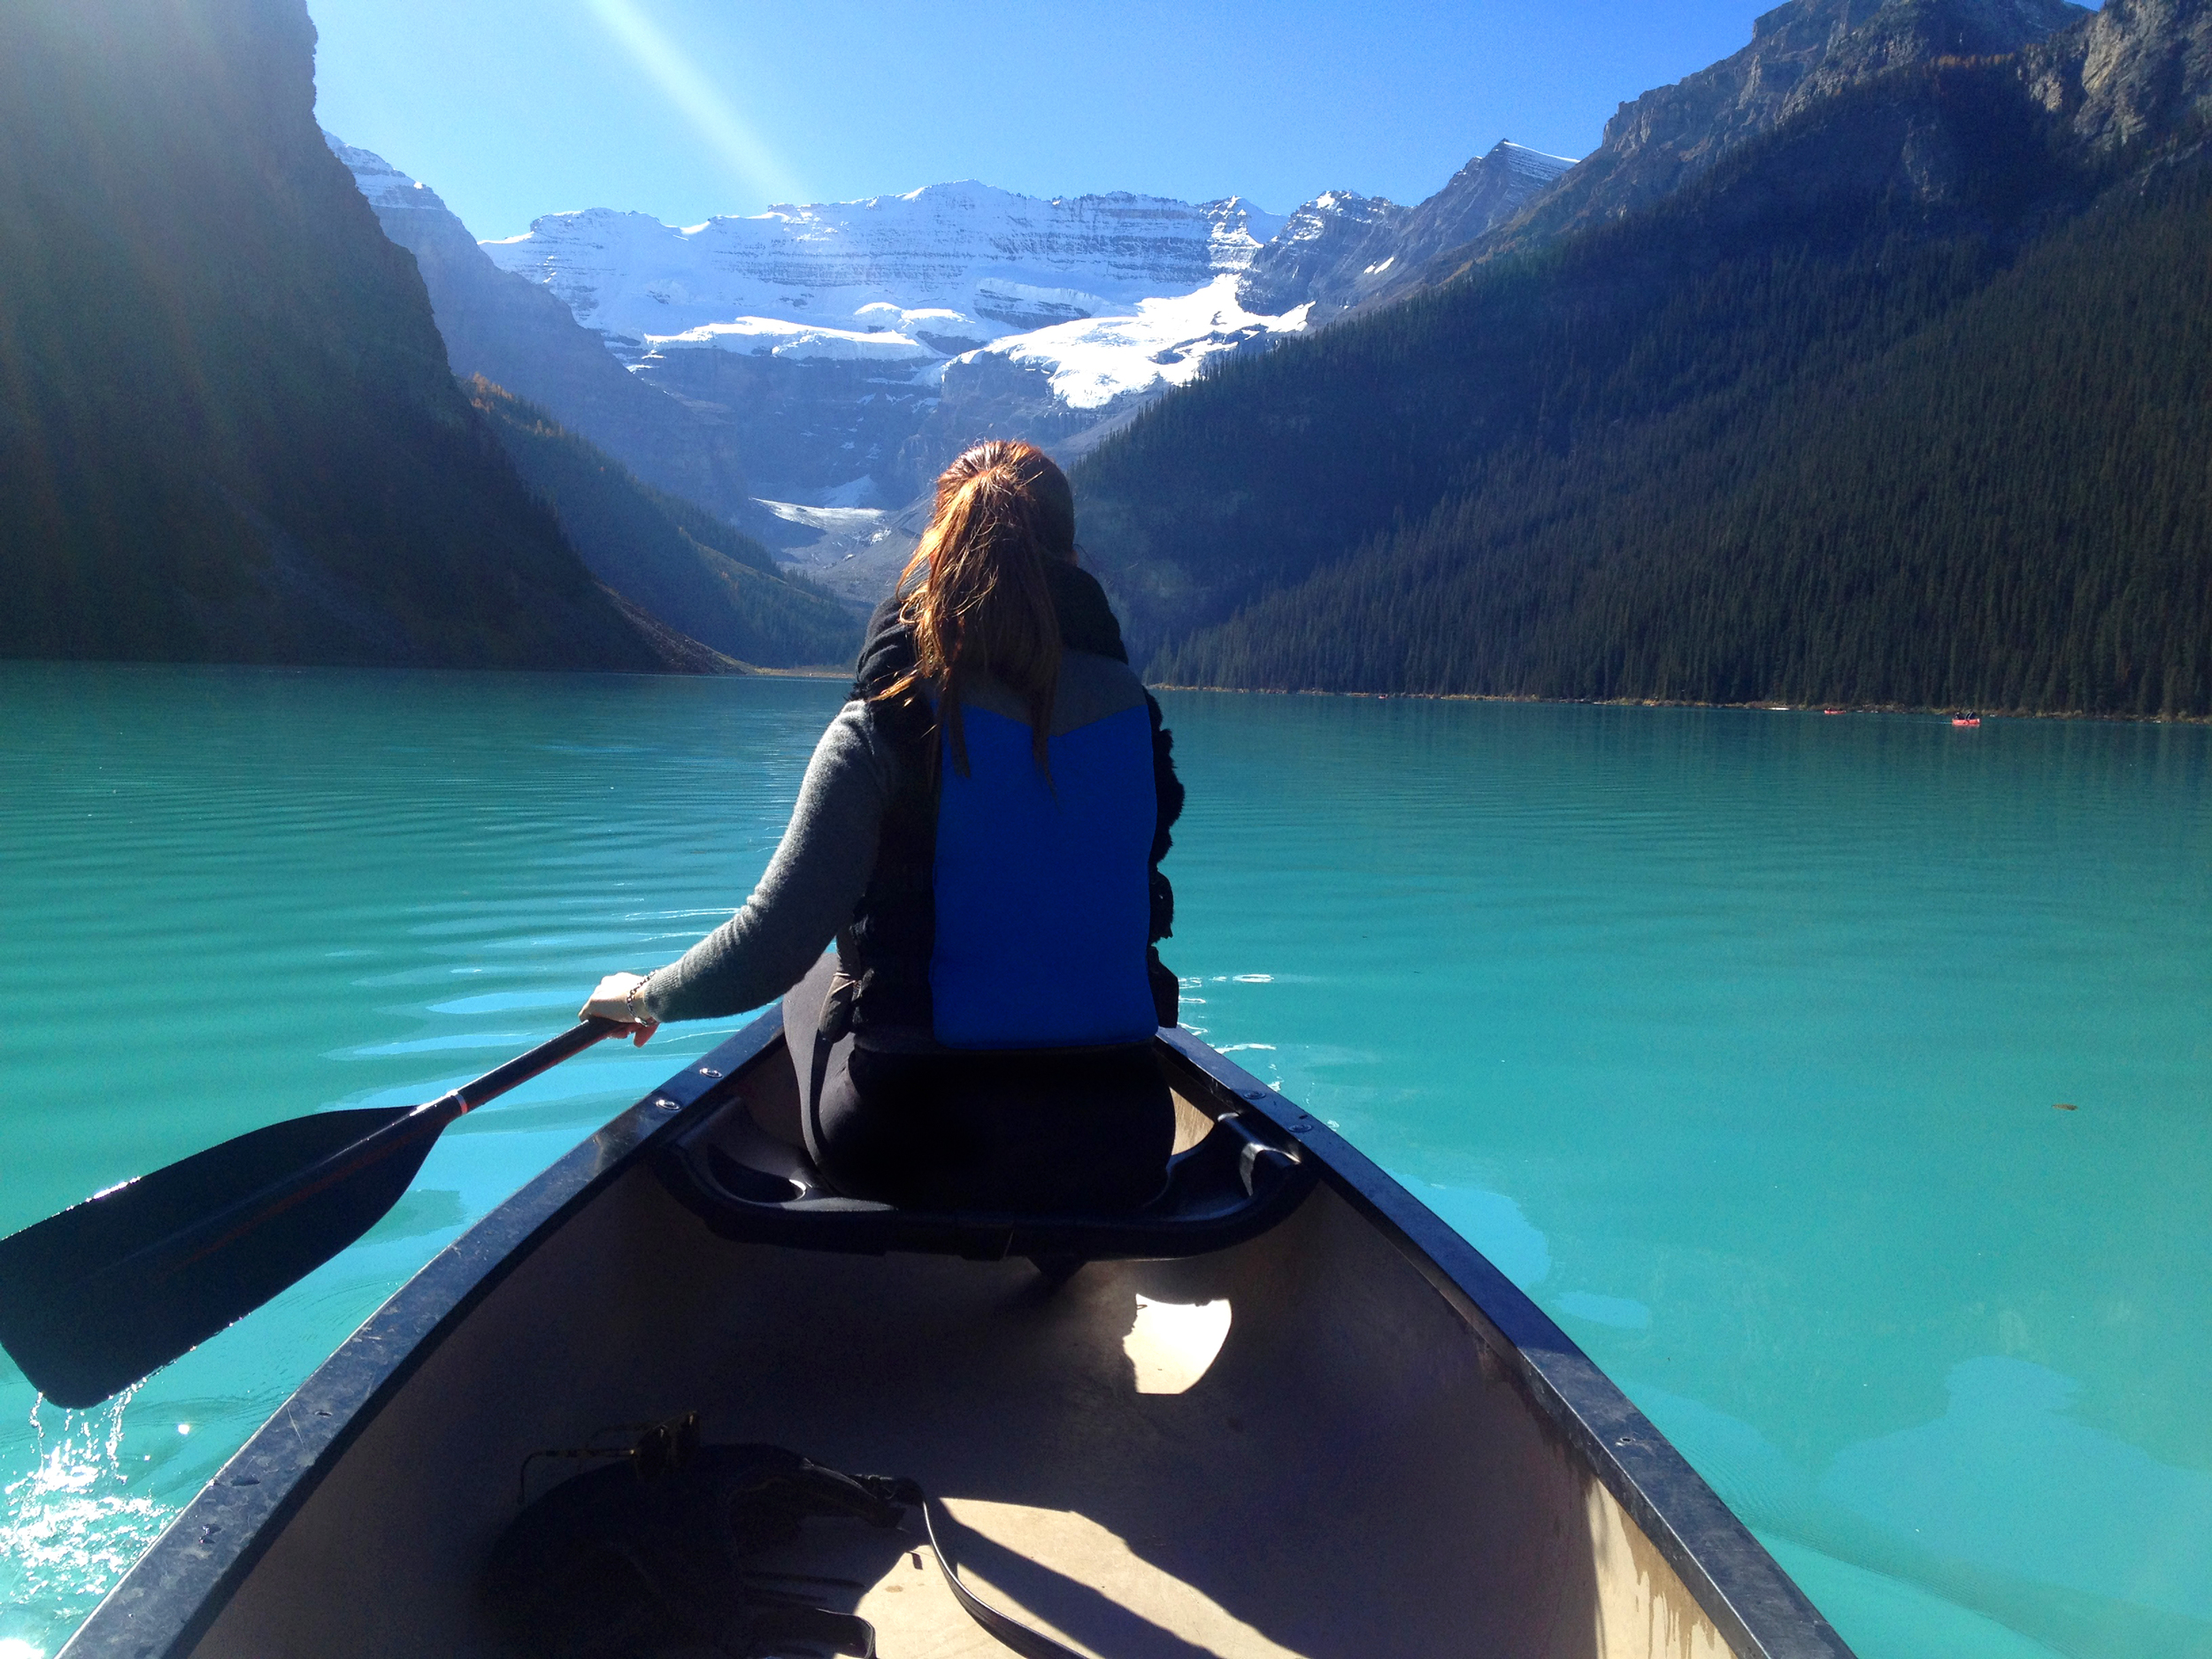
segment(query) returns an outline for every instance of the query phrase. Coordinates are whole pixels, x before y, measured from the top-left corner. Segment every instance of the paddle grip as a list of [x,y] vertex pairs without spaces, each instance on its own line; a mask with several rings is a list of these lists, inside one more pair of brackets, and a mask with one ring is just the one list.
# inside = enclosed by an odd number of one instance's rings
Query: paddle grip
[[584,1019],[574,1027],[450,1092],[464,1112],[482,1105],[625,1028],[619,1022],[595,1018]]

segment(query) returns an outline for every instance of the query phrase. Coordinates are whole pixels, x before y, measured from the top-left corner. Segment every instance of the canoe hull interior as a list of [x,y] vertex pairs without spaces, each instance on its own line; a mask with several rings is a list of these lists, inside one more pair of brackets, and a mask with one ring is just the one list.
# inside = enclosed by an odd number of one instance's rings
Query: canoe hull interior
[[[1801,1645],[1747,1643],[1723,1628],[1537,1395],[1490,1324],[1335,1182],[1319,1185],[1286,1223],[1241,1246],[1187,1261],[1094,1263],[1055,1292],[1027,1262],[842,1255],[718,1239],[671,1196],[641,1153],[535,1230],[534,1242],[378,1388],[289,1504],[270,1512],[225,1589],[165,1652],[208,1659],[506,1653],[478,1587],[481,1563],[518,1510],[518,1471],[533,1450],[580,1445],[595,1431],[697,1409],[710,1440],[774,1442],[836,1468],[910,1476],[943,1499],[961,1530],[964,1563],[1001,1603],[1105,1659],[1454,1655],[1564,1659],[1846,1652],[1830,1635]],[[846,1602],[876,1623],[884,1655],[1002,1655],[901,1540],[869,1565]],[[789,1079],[780,1042],[763,1036],[754,1058],[690,1109],[778,1117]],[[90,1624],[72,1656],[157,1628],[158,1596]]]

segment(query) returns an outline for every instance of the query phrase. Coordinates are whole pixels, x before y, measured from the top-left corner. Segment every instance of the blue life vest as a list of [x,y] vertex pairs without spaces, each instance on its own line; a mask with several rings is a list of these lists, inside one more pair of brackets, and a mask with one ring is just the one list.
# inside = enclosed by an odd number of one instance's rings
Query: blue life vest
[[1141,703],[1049,739],[1050,781],[1035,762],[1030,726],[971,705],[961,710],[968,770],[962,773],[942,741],[933,878],[935,929],[929,969],[933,1030],[939,1041],[957,1048],[1066,1047],[1146,1041],[1158,1025],[1148,968],[1150,856],[1157,818],[1151,724]]
[[[1029,727],[969,704],[963,709],[969,777],[931,752],[941,741],[926,698],[914,693],[868,705],[878,733],[901,757],[904,782],[887,804],[869,886],[837,941],[841,964],[853,988],[825,1010],[825,1031],[902,1048],[934,1041],[955,1047],[1041,1047],[1143,1040],[1176,1019],[1176,980],[1152,947],[1172,933],[1173,890],[1161,869],[1184,798],[1157,703],[1153,698],[1049,741],[1054,788],[1048,789],[1033,757]],[[1065,649],[1128,661],[1104,594],[1087,572],[1056,564],[1047,567]],[[868,700],[914,668],[913,641],[893,594],[877,608],[860,656],[852,695]],[[1147,1015],[1136,1014],[1126,967],[1127,839],[1142,819],[1135,911]],[[935,1006],[940,977],[952,996],[950,1021],[940,1020]],[[959,833],[941,862],[940,829],[956,821]],[[941,956],[938,934],[949,923],[949,948]],[[1060,1035],[1078,1028],[1116,1035]],[[956,796],[948,816],[941,785]],[[1071,878],[1078,865],[1096,875]]]

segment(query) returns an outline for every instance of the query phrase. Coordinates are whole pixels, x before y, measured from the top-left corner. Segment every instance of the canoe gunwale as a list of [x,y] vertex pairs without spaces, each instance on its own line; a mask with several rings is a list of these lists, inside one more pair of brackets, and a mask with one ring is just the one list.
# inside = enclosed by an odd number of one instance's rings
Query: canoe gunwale
[[1729,1507],[1625,1394],[1530,1297],[1396,1180],[1327,1125],[1181,1027],[1161,1032],[1161,1040],[1201,1079],[1296,1137],[1321,1168],[1323,1180],[1385,1236],[1471,1325],[1541,1417],[1560,1432],[1643,1532],[1741,1659],[1854,1659],[1850,1648]]
[[[610,1121],[442,1249],[332,1354],[186,1506],[58,1655],[56,1659],[185,1659],[288,1523],[388,1402],[487,1296],[576,1213],[701,1111],[715,1110],[783,1033],[780,1010],[772,1009]],[[1850,1650],[1744,1525],[1664,1437],[1537,1304],[1394,1179],[1317,1119],[1180,1027],[1159,1033],[1180,1086],[1213,1095],[1216,1106],[1258,1111],[1308,1151],[1326,1183],[1400,1252],[1493,1354],[1533,1413],[1564,1439],[1667,1562],[1740,1659],[1851,1659]]]
[[780,1010],[772,1009],[626,1110],[462,1233],[400,1287],[315,1371],[192,1500],[58,1654],[55,1659],[182,1659],[204,1636],[288,1523],[380,1411],[470,1313],[564,1224],[652,1149],[690,1109],[712,1102],[740,1082],[743,1070],[783,1037]]

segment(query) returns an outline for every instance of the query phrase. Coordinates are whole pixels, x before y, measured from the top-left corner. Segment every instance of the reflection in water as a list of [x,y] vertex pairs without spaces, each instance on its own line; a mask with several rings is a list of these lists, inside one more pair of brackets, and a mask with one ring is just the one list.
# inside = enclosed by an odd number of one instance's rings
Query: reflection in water
[[2163,1464],[2127,1442],[2072,1418],[2078,1384],[2039,1364],[1988,1356],[1953,1366],[1947,1379],[1949,1407],[1939,1419],[1847,1448],[1835,1456],[1819,1486],[1822,1494],[1947,1555],[2212,1621],[2212,1474]]

